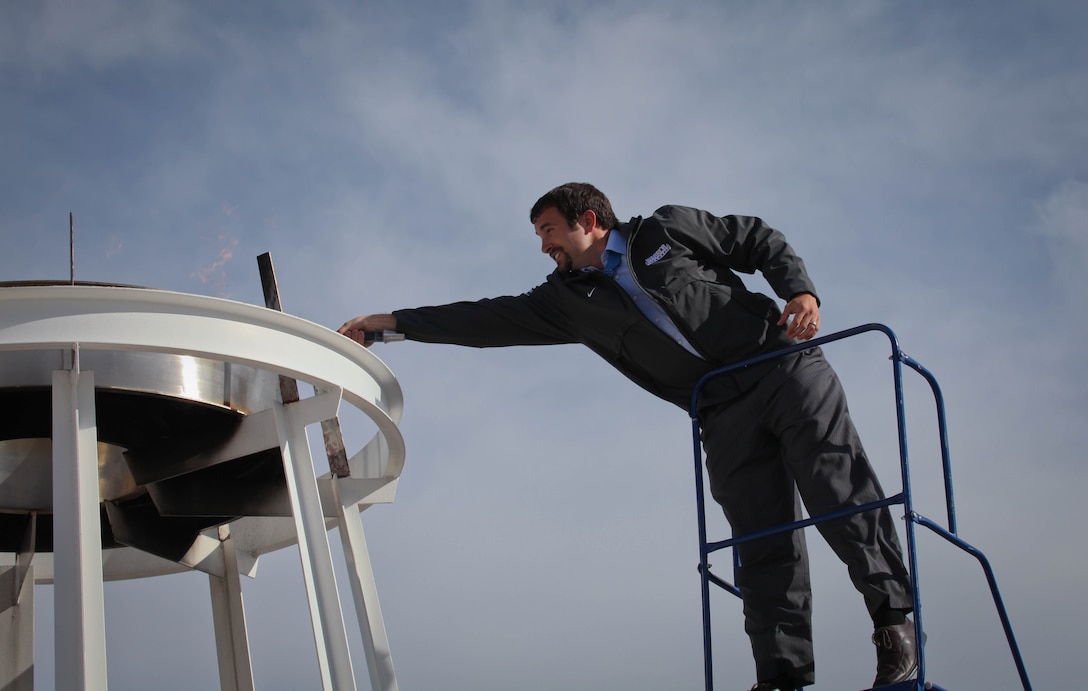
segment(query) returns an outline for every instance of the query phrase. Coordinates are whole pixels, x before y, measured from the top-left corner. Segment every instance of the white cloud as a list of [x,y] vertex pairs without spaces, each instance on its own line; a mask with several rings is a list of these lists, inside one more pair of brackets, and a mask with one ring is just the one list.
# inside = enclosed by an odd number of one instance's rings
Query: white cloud
[[98,70],[134,60],[145,60],[151,57],[176,59],[192,52],[198,45],[192,32],[193,15],[181,4],[158,0],[143,2],[128,0],[104,0],[88,4],[77,0],[44,0],[40,2],[18,1],[4,5],[5,21],[0,22],[0,66],[10,66],[46,77],[74,67],[87,67]]
[[1078,180],[1065,180],[1055,187],[1038,208],[1038,222],[1033,230],[1045,243],[1054,264],[1055,279],[1060,290],[1060,300],[1071,307],[1079,303],[1080,297],[1088,293],[1088,274],[1084,271],[1088,263],[1088,183]]

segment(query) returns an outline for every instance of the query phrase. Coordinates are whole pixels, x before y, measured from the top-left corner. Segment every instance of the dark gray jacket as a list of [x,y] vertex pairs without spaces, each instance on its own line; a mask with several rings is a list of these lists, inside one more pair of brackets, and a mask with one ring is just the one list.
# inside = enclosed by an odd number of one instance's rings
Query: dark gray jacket
[[[652,324],[616,282],[599,271],[552,272],[545,283],[521,295],[396,311],[397,327],[410,340],[481,347],[583,343],[645,389],[688,410],[694,385],[704,373],[716,367],[790,344],[784,328],[776,325],[781,313],[772,298],[747,290],[737,273],[761,272],[780,298],[787,300],[801,293],[816,293],[802,262],[781,234],[756,217],[732,216],[718,217],[702,210],[666,205],[647,218],[637,217],[617,229],[627,240],[629,266],[639,286],[662,306],[703,358],[695,357]],[[723,402],[746,390],[777,362],[740,371],[707,387],[701,407]]]

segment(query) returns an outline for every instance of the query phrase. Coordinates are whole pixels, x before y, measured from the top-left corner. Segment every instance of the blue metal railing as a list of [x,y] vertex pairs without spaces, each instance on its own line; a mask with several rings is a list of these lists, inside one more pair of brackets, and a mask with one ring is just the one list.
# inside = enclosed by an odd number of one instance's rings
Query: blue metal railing
[[[714,584],[738,596],[740,592],[737,587],[711,573],[707,558],[713,552],[770,536],[808,527],[820,523],[896,504],[903,504],[906,518],[906,548],[911,578],[916,640],[924,640],[915,528],[916,524],[924,526],[977,559],[983,567],[1024,691],[1031,691],[1031,685],[989,562],[981,552],[958,537],[952,483],[944,399],[935,376],[900,350],[896,336],[888,327],[881,324],[866,324],[754,357],[711,371],[698,382],[692,394],[690,410],[693,432],[700,555],[699,571],[701,584],[706,691],[713,691],[710,609],[710,583]],[[735,370],[871,331],[883,332],[890,340],[900,458],[902,489],[900,493],[883,499],[733,538],[708,544],[707,538],[700,427],[697,411],[700,394],[710,380]],[[902,370],[904,364],[922,375],[930,385],[936,403],[948,525],[946,529],[914,511],[911,490],[907,446]],[[918,646],[918,671],[916,680],[882,688],[921,691],[927,689],[941,691],[940,687],[925,682],[925,646]],[[738,559],[734,550],[734,568]]]

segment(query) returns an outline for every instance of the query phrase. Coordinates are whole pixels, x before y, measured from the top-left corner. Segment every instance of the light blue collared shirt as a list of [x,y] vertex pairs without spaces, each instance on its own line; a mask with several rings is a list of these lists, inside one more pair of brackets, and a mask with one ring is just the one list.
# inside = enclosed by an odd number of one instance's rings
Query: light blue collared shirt
[[661,305],[639,286],[629,268],[627,253],[626,240],[619,232],[610,231],[605,251],[615,252],[621,255],[621,260],[615,271],[613,277],[629,296],[642,313],[653,323],[677,343],[697,357],[703,358],[684,336]]

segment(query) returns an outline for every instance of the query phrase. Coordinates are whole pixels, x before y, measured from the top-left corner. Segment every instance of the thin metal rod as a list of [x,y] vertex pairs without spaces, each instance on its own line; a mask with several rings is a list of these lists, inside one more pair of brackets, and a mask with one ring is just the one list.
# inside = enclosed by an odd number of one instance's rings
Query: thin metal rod
[[[69,244],[70,266],[70,285],[75,286],[75,271],[74,267],[75,263],[74,252],[74,215],[72,211],[69,214]],[[73,344],[72,349],[72,371],[78,374],[81,370],[80,363],[79,342]]]
[[780,534],[851,516],[855,514],[871,511],[897,504],[903,504],[905,500],[904,494],[900,493],[864,504],[848,507],[805,519],[745,534],[741,536],[717,542],[706,543],[707,553]]
[[947,428],[947,417],[943,393],[934,375],[927,369],[906,355],[901,353],[903,363],[922,375],[929,384],[935,400],[945,489],[948,530],[954,535],[958,534],[952,478],[951,464]]
[[[349,477],[351,473],[338,417],[321,421],[322,434],[332,474],[338,477]],[[280,295],[271,256],[268,252],[257,257],[257,259],[266,307],[278,311],[283,311]],[[280,375],[281,397],[284,403],[298,401],[300,396],[296,379]],[[324,391],[315,385],[315,396]]]
[[993,569],[987,557],[979,550],[924,516],[915,514],[911,517],[913,522],[928,528],[933,532],[955,546],[975,557],[983,569],[988,584],[1013,658],[1024,689],[1028,691],[1032,689],[1019,647],[1016,641],[1003,599],[1000,594]]
[[69,216],[70,234],[69,232],[70,258],[70,284],[75,285],[74,260],[74,217],[72,212],[70,212]]

